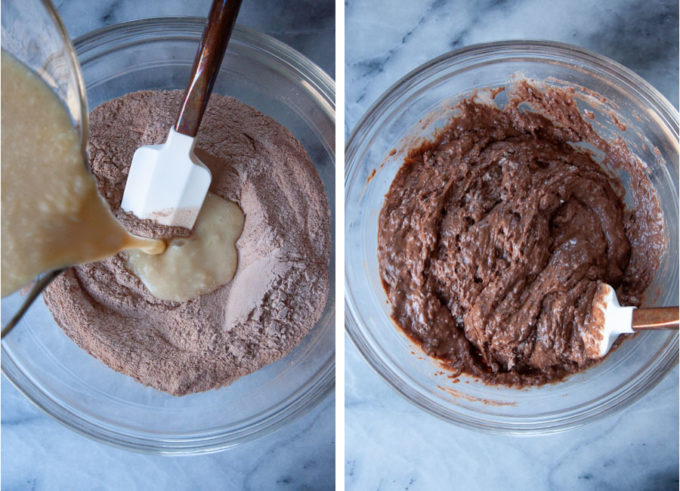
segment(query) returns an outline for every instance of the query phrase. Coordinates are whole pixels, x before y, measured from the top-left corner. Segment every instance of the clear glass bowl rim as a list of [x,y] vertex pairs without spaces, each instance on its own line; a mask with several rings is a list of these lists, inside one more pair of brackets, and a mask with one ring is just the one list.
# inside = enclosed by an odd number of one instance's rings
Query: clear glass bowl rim
[[[577,46],[552,41],[516,40],[476,44],[448,52],[427,62],[412,70],[387,89],[364,114],[352,131],[346,145],[345,183],[349,181],[355,168],[360,165],[357,154],[377,121],[390,111],[393,103],[422,81],[436,74],[441,68],[465,70],[484,62],[502,61],[514,57],[520,57],[534,61],[547,60],[561,60],[567,62],[579,62],[585,70],[604,72],[610,80],[622,85],[655,110],[667,130],[671,131],[678,142],[679,113],[660,92],[637,74],[615,61]],[[358,319],[352,297],[352,288],[346,279],[345,286],[345,329],[355,346],[374,371],[382,378],[399,394],[414,405],[443,420],[461,426],[487,432],[520,435],[536,435],[560,432],[600,419],[632,404],[653,389],[678,363],[678,333],[676,333],[654,368],[632,379],[616,397],[610,398],[607,407],[597,406],[583,413],[549,421],[532,422],[525,419],[509,422],[506,417],[503,422],[491,423],[485,420],[477,420],[449,409],[436,406],[400,377],[373,349],[363,331],[368,330]],[[345,186],[345,198],[348,203],[349,186]]]
[[[293,395],[251,425],[220,433],[199,434],[193,437],[183,437],[161,440],[120,434],[112,428],[84,420],[56,401],[24,374],[2,347],[2,372],[13,385],[29,400],[41,410],[75,432],[95,440],[117,447],[144,453],[166,455],[190,455],[205,454],[225,450],[267,435],[297,419],[317,405],[335,389],[335,365],[334,356]],[[128,44],[136,44],[145,39],[186,39],[198,41],[205,25],[206,19],[199,17],[159,17],[120,23],[94,30],[76,39],[73,43],[74,48],[73,59],[96,49],[103,50],[95,55],[101,57],[111,50],[123,48]],[[287,45],[268,35],[240,25],[236,25],[231,38],[267,53],[294,69],[323,98],[323,111],[335,121],[335,83],[325,72],[306,57]],[[83,82],[79,70],[84,114],[88,114]],[[101,49],[112,43],[116,46],[106,49]]]

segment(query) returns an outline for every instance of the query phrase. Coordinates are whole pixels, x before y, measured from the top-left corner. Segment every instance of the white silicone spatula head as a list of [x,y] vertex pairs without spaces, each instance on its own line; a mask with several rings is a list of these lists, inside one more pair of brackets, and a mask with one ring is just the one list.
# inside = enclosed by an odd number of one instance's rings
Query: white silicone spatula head
[[623,334],[631,334],[641,330],[678,329],[678,307],[659,307],[638,309],[631,306],[620,306],[615,290],[609,285],[605,283],[600,283],[593,301],[592,309],[589,321],[582,327],[581,334],[588,358],[597,359],[604,357],[609,351],[618,337]]
[[592,305],[591,319],[582,333],[588,357],[592,359],[598,359],[607,354],[613,344],[620,334],[633,333],[632,318],[634,307],[624,307],[620,306],[614,289],[606,283],[600,283]]
[[217,75],[241,4],[241,0],[214,0],[194,63],[191,78],[174,128],[170,130],[165,144],[140,147],[134,154],[127,180],[121,205],[124,210],[143,219],[150,219],[163,225],[192,228],[204,201],[211,181],[210,171],[193,153],[194,141]]
[[177,132],[172,128],[169,133],[166,142],[160,145],[142,146],[134,154],[121,205],[124,210],[144,219],[150,219],[163,225],[192,228],[201,208],[211,182],[211,174],[207,167],[199,161],[193,152],[195,139]]

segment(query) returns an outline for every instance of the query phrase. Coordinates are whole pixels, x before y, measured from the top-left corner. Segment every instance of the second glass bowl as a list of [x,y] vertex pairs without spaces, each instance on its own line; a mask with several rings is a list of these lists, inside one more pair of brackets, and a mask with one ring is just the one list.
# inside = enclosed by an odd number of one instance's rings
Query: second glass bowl
[[[390,318],[391,309],[381,283],[377,259],[377,221],[385,195],[411,143],[431,139],[434,133],[450,120],[452,105],[479,90],[508,86],[514,78],[528,78],[553,86],[575,87],[580,109],[594,112],[594,129],[606,139],[622,137],[634,153],[649,166],[650,178],[661,200],[667,235],[667,249],[644,304],[648,305],[675,305],[678,297],[678,113],[654,88],[630,71],[611,60],[568,45],[545,42],[500,42],[470,47],[444,55],[416,69],[393,86],[363,117],[348,141],[346,155],[345,222],[346,244],[346,330],[364,357],[383,378],[414,404],[448,421],[473,428],[523,434],[559,431],[608,414],[633,402],[659,382],[678,361],[678,332],[647,332],[629,340],[599,364],[560,383],[520,390],[488,385],[468,376],[455,383],[443,373],[437,361],[428,357],[399,330]],[[621,132],[611,116],[612,110],[627,129]],[[592,91],[607,98],[601,101]]]

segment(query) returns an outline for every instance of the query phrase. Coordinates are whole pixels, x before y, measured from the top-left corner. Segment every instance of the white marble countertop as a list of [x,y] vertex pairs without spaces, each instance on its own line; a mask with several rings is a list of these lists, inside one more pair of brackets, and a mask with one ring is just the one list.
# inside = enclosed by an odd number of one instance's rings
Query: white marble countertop
[[[330,396],[298,420],[268,436],[227,451],[205,456],[176,458],[146,455],[118,449],[90,440],[64,427],[36,408],[3,377],[2,388],[2,490],[138,490],[306,489],[333,490],[334,474],[334,397]],[[332,2],[312,2],[301,0],[284,4],[275,0],[265,0],[256,2],[244,2],[238,22],[264,32],[292,46],[309,57],[333,76],[334,70],[334,7]],[[179,0],[148,1],[128,0],[60,0],[56,5],[71,36],[75,38],[94,29],[120,22],[158,16],[205,16],[209,10],[210,0],[183,1]]]
[[[544,437],[507,437],[476,432],[448,424],[420,410],[401,397],[374,372],[346,336],[346,488],[353,490],[426,490],[437,489],[486,490],[616,490],[620,489],[653,490],[678,489],[678,367],[641,400],[615,415],[576,430]],[[346,129],[350,132],[367,109],[394,82],[424,62],[453,49],[475,43],[509,39],[547,39],[575,44],[615,59],[652,83],[677,107],[678,101],[678,6],[675,0],[593,2],[586,0],[508,0],[395,2],[391,0],[348,0],[346,14],[346,107]]]

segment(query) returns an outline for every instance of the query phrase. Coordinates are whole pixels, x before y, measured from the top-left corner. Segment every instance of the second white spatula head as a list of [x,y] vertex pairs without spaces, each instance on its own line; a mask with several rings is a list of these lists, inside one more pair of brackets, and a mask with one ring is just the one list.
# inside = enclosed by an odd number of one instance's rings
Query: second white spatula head
[[620,306],[615,291],[611,286],[605,283],[599,283],[597,292],[594,298],[589,322],[581,328],[581,336],[584,342],[588,357],[592,359],[598,359],[606,355],[620,334],[633,334],[632,322],[634,307],[630,306]]
[[588,358],[593,359],[598,359],[606,355],[612,347],[617,338],[622,334],[631,334],[641,330],[649,330],[678,329],[679,319],[677,306],[642,308],[638,309],[632,306],[620,306],[615,291],[609,284],[599,283],[593,302],[589,320],[580,329],[580,333]]
[[193,153],[195,138],[181,134],[171,129],[164,144],[139,147],[134,154],[121,205],[124,210],[142,219],[150,219],[162,225],[192,228],[207,194],[211,181],[210,171]]

